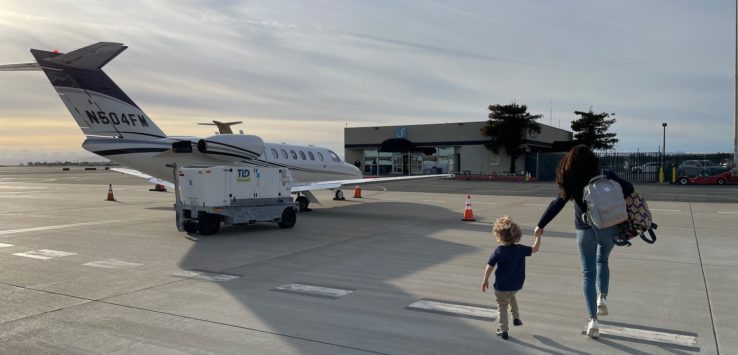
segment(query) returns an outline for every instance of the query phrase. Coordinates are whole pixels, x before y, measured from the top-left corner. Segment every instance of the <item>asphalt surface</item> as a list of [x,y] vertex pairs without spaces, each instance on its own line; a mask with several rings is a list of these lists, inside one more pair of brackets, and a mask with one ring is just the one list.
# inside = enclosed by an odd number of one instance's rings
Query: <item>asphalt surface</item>
[[[508,214],[524,228],[523,244],[532,243],[531,230],[556,190],[552,183],[511,183],[434,180],[420,183],[395,183],[364,188],[363,198],[332,202],[330,191],[317,193],[323,202],[311,212],[299,214],[295,228],[284,230],[268,223],[246,226],[225,226],[214,236],[187,235],[174,229],[173,193],[149,192],[146,181],[112,172],[13,167],[0,169],[0,325],[0,346],[5,353],[86,353],[435,354],[521,353],[526,354],[596,354],[619,353],[650,354],[733,353],[738,347],[738,268],[736,187],[638,185],[659,224],[658,242],[651,246],[639,241],[629,248],[616,248],[611,257],[610,315],[602,318],[602,336],[594,340],[580,334],[587,321],[570,205],[546,228],[540,252],[528,259],[526,284],[518,296],[524,326],[511,328],[509,341],[498,339],[494,297],[479,290],[484,264],[495,245],[489,229],[499,215]],[[466,195],[471,194],[476,222],[461,222]],[[117,202],[104,201],[111,183]]]

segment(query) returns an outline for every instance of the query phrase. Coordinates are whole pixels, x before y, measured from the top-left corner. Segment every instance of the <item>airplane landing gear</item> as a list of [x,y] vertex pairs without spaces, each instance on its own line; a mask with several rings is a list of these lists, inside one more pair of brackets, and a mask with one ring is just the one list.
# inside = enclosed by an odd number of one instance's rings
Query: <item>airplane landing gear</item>
[[334,196],[333,200],[345,200],[345,198],[343,193],[340,189],[335,191],[335,198]]
[[300,212],[308,212],[312,210],[312,209],[308,207],[310,203],[309,199],[306,196],[298,194],[298,195],[295,201],[298,203],[298,208]]

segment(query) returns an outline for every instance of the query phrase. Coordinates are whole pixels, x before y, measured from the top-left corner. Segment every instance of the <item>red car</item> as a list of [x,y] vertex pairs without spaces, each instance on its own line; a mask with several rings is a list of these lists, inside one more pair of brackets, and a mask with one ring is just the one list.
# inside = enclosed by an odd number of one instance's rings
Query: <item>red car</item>
[[689,177],[683,177],[679,178],[679,183],[683,185],[688,184],[715,184],[719,185],[732,184],[738,184],[738,175],[736,175],[735,169],[711,176],[702,176],[687,178]]

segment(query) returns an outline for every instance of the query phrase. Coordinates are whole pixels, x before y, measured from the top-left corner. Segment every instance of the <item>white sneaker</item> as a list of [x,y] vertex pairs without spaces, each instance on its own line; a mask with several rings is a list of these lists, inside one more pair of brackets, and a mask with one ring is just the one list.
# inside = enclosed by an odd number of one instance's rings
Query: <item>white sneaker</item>
[[597,315],[600,316],[604,316],[608,315],[608,310],[606,300],[602,295],[598,295],[597,304]]
[[590,319],[589,323],[588,323],[586,331],[586,335],[592,338],[596,338],[599,337],[599,324],[597,319]]

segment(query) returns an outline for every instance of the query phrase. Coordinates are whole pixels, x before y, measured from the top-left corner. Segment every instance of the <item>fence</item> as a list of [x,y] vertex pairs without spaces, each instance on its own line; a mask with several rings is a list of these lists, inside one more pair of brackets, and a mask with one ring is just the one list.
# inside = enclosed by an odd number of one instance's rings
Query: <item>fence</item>
[[[661,165],[661,154],[656,152],[617,153],[598,152],[598,156],[604,169],[612,170],[625,179],[634,182],[646,183],[659,182],[659,169]],[[733,153],[712,153],[708,154],[667,154],[664,159],[664,181],[672,181],[673,167],[677,167],[686,160],[707,160],[716,165],[724,164],[728,166],[733,163]],[[558,163],[565,153],[545,153],[538,155],[527,155],[526,160],[526,170],[530,172],[540,180],[545,181],[553,181]]]

